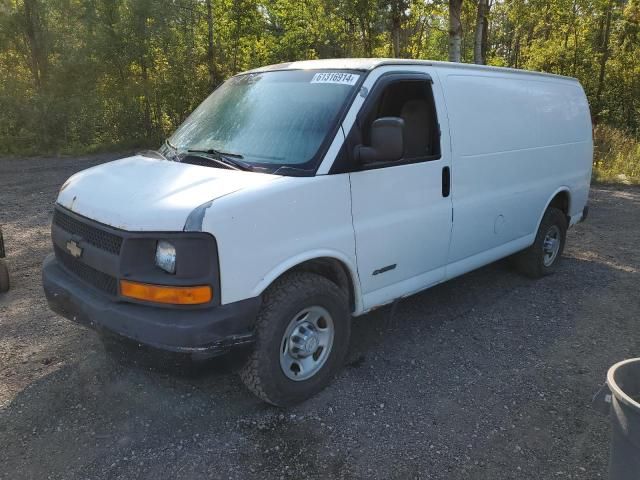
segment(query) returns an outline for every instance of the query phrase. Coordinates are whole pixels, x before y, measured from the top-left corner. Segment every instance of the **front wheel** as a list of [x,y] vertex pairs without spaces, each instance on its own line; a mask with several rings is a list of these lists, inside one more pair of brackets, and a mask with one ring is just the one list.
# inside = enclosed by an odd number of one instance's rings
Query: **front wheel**
[[253,351],[240,373],[242,380],[249,389],[262,400],[277,406],[289,406],[306,400],[324,388],[340,368],[344,359],[349,341],[351,317],[346,294],[336,284],[317,274],[304,272],[294,272],[283,277],[265,292],[262,307],[256,323],[256,343]]
[[515,267],[522,273],[532,278],[538,278],[552,273],[555,269],[563,252],[566,240],[567,227],[567,219],[562,211],[553,207],[549,207],[545,213],[538,230],[534,243],[530,247],[515,255],[512,260]]
[[7,266],[4,261],[0,258],[0,293],[8,291],[10,287],[10,283],[9,274]]

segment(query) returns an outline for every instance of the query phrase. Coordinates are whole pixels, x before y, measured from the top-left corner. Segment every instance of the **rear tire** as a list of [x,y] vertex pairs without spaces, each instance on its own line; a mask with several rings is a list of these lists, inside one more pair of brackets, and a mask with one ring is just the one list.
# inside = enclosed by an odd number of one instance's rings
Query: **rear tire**
[[512,263],[519,272],[531,278],[539,278],[552,273],[555,271],[565,246],[567,229],[567,219],[564,213],[560,210],[551,206],[545,213],[540,225],[533,245],[512,257]]
[[341,368],[349,343],[351,317],[347,296],[336,284],[317,274],[304,272],[293,272],[281,278],[264,293],[262,306],[255,325],[256,342],[253,350],[240,372],[241,379],[251,392],[264,401],[276,406],[284,407],[299,403],[313,396],[328,385],[337,371]]
[[10,282],[8,270],[6,263],[0,258],[0,293],[8,291],[10,287]]

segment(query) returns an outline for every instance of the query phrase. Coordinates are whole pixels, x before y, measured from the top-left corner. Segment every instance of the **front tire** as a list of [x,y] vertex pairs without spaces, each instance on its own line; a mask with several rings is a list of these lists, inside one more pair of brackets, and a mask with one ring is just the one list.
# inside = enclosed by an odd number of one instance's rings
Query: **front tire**
[[256,341],[254,349],[240,373],[243,383],[259,398],[274,405],[284,407],[299,403],[313,396],[327,386],[342,365],[349,343],[351,318],[347,296],[336,284],[317,274],[304,272],[293,272],[276,281],[264,294],[262,307],[255,325]]
[[567,225],[567,219],[564,213],[560,210],[551,206],[545,213],[538,230],[534,243],[530,247],[515,255],[512,260],[514,265],[519,272],[531,278],[540,278],[554,272],[556,268],[564,249],[566,241]]
[[10,286],[10,282],[8,268],[4,261],[0,258],[0,293],[3,293],[9,290]]

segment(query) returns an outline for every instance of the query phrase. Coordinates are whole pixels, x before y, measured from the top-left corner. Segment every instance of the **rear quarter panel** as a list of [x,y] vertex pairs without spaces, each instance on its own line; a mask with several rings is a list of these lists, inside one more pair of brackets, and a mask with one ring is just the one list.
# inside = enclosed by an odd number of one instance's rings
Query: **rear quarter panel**
[[587,100],[579,83],[573,79],[510,72],[451,69],[444,68],[438,72],[443,84],[449,115],[452,152],[452,192],[454,208],[454,221],[449,263],[455,263],[494,248],[496,259],[514,252],[499,250],[504,244],[522,249],[522,239],[532,242],[543,212],[555,193],[561,190],[570,191],[570,216],[580,215],[587,199],[591,175],[592,155],[591,123]]

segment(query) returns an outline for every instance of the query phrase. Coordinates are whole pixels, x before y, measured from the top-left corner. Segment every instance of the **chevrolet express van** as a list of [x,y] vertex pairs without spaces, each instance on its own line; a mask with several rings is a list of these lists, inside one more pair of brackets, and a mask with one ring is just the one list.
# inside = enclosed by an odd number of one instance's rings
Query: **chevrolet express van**
[[442,62],[374,59],[343,59],[295,62],[264,67],[232,77],[209,96],[159,149],[83,170],[63,184],[55,205],[52,226],[54,253],[43,263],[43,285],[51,308],[66,318],[161,349],[209,357],[243,345],[251,350],[240,375],[249,389],[264,401],[283,406],[302,401],[326,386],[342,364],[349,343],[350,319],[507,256],[525,274],[538,278],[556,269],[565,244],[567,229],[586,217],[592,160],[592,131],[588,103],[581,86],[575,79],[526,71]]

